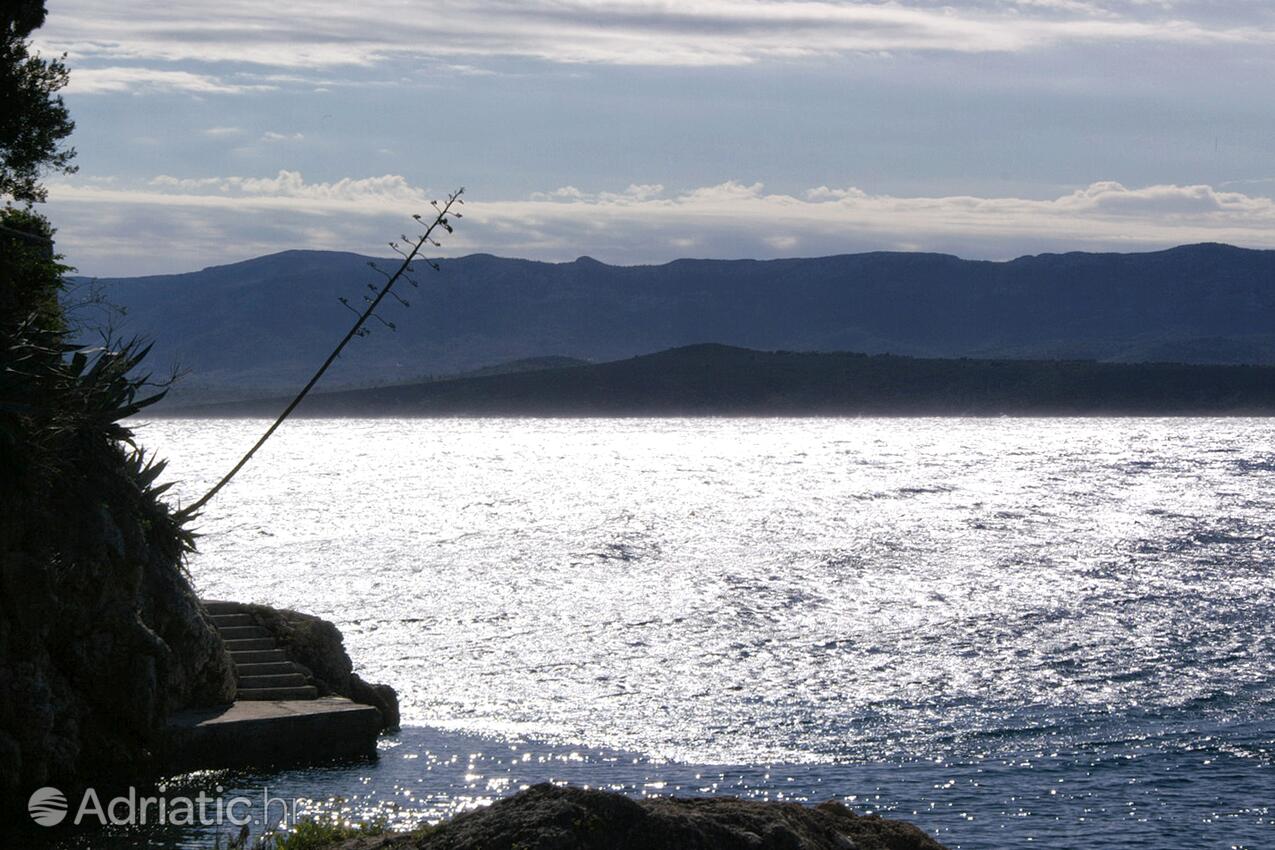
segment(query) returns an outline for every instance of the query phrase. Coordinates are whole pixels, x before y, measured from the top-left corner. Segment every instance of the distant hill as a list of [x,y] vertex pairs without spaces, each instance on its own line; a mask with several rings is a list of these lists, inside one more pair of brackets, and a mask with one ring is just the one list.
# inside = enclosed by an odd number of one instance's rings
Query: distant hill
[[470,370],[456,375],[442,376],[435,380],[451,380],[460,378],[477,377],[504,374],[509,374],[589,365],[589,361],[583,359],[560,356],[546,356],[544,357],[527,358]]
[[[613,267],[587,258],[556,264],[474,255],[444,262],[442,272],[421,274],[422,289],[403,288],[412,308],[386,307],[397,334],[375,324],[371,337],[354,341],[325,385],[409,381],[423,375],[454,374],[499,362],[556,355],[603,361],[707,341],[763,349],[858,351],[937,357],[1081,358],[1124,362],[1275,363],[1275,253],[1205,243],[1152,253],[1038,255],[1005,262],[970,261],[934,253],[876,253],[789,260],[681,260],[658,266]],[[345,253],[291,251],[188,274],[100,281],[108,298],[128,309],[124,329],[154,338],[156,363],[177,360],[192,372],[189,386],[281,388],[299,385],[346,327],[350,314],[336,300],[341,295],[357,303],[367,283],[379,280],[362,256]]]
[[[614,362],[313,395],[297,409],[300,416],[601,415],[880,415],[1275,414],[1275,367],[1006,360],[934,359],[843,353],[762,352],[719,345],[697,345]],[[274,416],[287,399],[270,401],[215,405],[168,413],[179,416]]]

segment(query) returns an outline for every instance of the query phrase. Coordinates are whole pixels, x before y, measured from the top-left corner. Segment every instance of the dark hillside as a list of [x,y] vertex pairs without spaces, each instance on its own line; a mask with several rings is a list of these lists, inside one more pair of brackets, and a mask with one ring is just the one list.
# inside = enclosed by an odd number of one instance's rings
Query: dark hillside
[[[761,352],[718,345],[697,345],[610,363],[313,395],[297,411],[302,416],[604,415],[1099,415],[1275,413],[1275,368],[1101,363],[1089,361],[1052,361],[929,359],[846,353]],[[169,415],[262,416],[277,414],[284,399],[189,408]]]
[[[390,308],[397,334],[380,327],[346,354],[328,379],[328,386],[413,381],[421,376],[459,373],[505,361],[560,355],[600,362],[711,340],[749,348],[882,353],[916,356],[1275,364],[1275,253],[1205,243],[1152,253],[1039,255],[1006,262],[969,261],[939,254],[877,253],[788,260],[681,260],[658,266],[617,267],[586,259],[557,264],[475,255],[444,262],[442,273],[423,275],[421,290],[404,289],[412,308]],[[374,275],[361,255],[292,251],[189,274],[103,281],[109,298],[128,309],[126,329],[155,340],[157,363],[177,360],[193,371],[187,387],[220,386],[283,390],[301,383],[348,324],[338,296],[357,297]]]

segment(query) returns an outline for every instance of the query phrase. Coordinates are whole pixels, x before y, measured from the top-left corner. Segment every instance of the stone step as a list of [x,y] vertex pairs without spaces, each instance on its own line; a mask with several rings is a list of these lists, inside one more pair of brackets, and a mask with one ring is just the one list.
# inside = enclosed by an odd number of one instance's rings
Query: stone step
[[243,607],[241,603],[222,601],[213,601],[205,600],[203,603],[206,611],[211,615],[240,613]]
[[298,672],[289,672],[284,674],[266,675],[239,675],[238,685],[239,691],[260,689],[300,687],[306,685],[306,677]]
[[252,625],[223,627],[219,625],[217,627],[223,639],[229,641],[256,638],[267,638],[271,637],[270,632],[260,626]]
[[318,698],[317,689],[313,686],[302,686],[298,687],[267,688],[257,689],[239,689],[237,699],[241,701],[261,701],[270,700],[274,701],[293,700],[314,700]]
[[245,626],[252,626],[257,625],[250,615],[242,613],[230,613],[228,614],[214,614],[210,615],[215,626],[220,630],[228,627]]
[[269,637],[262,638],[236,639],[225,640],[225,644],[228,650],[233,654],[245,651],[257,651],[274,649],[277,645],[274,639]]
[[236,674],[241,678],[255,676],[266,676],[290,674],[299,672],[298,667],[290,661],[281,661],[277,662],[255,663],[236,663]]
[[282,650],[273,649],[257,650],[231,652],[232,660],[238,669],[245,665],[272,663],[285,663],[288,659]]
[[257,772],[267,765],[330,763],[333,759],[374,758],[382,717],[375,708],[336,698],[321,698],[307,701],[240,701],[220,709],[201,709],[178,713],[170,718],[165,740],[163,764],[165,772],[174,773],[217,768],[250,768]]

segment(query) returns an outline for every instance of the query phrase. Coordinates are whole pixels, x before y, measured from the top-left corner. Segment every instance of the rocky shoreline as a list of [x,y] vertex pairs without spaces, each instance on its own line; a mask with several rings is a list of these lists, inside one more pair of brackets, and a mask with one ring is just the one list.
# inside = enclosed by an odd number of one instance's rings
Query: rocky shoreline
[[244,603],[237,606],[238,610],[250,616],[256,624],[269,632],[289,659],[302,667],[307,677],[307,683],[315,686],[320,697],[338,696],[377,708],[382,717],[382,731],[398,730],[400,720],[397,694],[390,685],[369,683],[353,671],[353,664],[344,647],[342,634],[335,625],[316,616],[288,609],[278,609],[258,604]]
[[481,809],[412,833],[357,837],[331,843],[324,850],[945,850],[941,844],[912,824],[871,815],[858,815],[840,803],[830,801],[814,806],[793,803],[747,801],[734,798],[659,798],[633,799],[617,793],[541,783]]
[[[190,711],[222,709],[235,701],[235,673],[224,644],[172,552],[155,551],[143,532],[120,527],[103,511],[98,532],[122,557],[103,558],[99,581],[71,586],[48,580],[51,575],[14,558],[0,563],[0,691],[8,696],[0,705],[0,810],[20,812],[31,790],[54,785],[73,793],[82,787],[124,784],[163,775],[170,768],[170,719]],[[245,603],[241,608],[276,637],[287,656],[301,666],[321,696],[345,698],[378,709],[380,732],[398,728],[398,698],[390,686],[368,683],[355,673],[339,630],[331,622],[295,611]],[[325,759],[325,747],[319,741],[309,748],[315,761]],[[122,582],[120,573],[131,566],[131,575]],[[184,770],[214,766],[186,764]]]
[[161,530],[160,517],[144,517],[124,506],[101,507],[82,514],[78,538],[60,546],[78,555],[73,565],[11,549],[0,558],[0,693],[7,695],[0,702],[0,808],[19,808],[34,789],[51,784],[70,789],[84,783],[109,781],[146,773],[156,761],[169,715],[185,709],[229,703],[235,695],[234,672],[223,645],[192,589],[181,564],[182,553]]

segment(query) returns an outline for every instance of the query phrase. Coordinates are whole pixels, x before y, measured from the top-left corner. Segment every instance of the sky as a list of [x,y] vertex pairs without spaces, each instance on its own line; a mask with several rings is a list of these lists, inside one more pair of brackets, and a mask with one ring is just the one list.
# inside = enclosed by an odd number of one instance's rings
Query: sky
[[46,211],[59,229],[59,248],[84,275],[178,273],[293,248],[348,250],[384,256],[432,199],[464,185],[467,215],[439,253],[445,257],[478,252],[556,261],[588,256],[617,264],[661,263],[675,258],[813,256],[876,250],[937,251],[986,260],[1069,250],[1142,251],[1207,240],[1275,249],[1275,4],[1265,0],[681,0],[675,3],[616,0],[218,0],[48,0],[49,19],[33,40],[44,55],[66,54],[73,77],[64,97],[77,123],[78,174],[50,177]]

